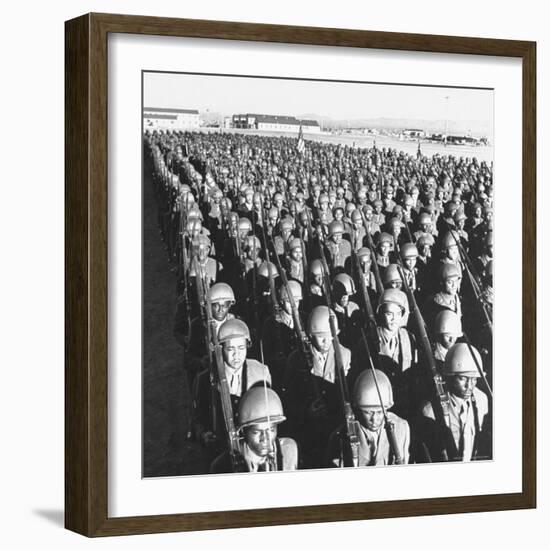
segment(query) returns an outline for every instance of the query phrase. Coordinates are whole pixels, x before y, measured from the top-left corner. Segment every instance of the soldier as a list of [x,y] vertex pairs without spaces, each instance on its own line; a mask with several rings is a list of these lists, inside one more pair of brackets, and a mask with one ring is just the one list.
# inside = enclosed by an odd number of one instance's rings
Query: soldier
[[[357,252],[357,256],[363,277],[367,288],[370,292],[375,293],[377,289],[376,284],[376,279],[373,271],[372,270],[372,257],[370,248],[362,247]],[[371,299],[375,296],[371,295]]]
[[351,247],[350,243],[342,238],[344,229],[343,223],[338,221],[334,221],[329,224],[329,238],[325,244],[325,252],[329,266],[333,273],[337,273],[344,272],[346,262],[351,255]]
[[[238,416],[239,420],[238,431],[242,436],[239,442],[239,450],[248,472],[281,471],[296,470],[298,466],[298,449],[296,443],[293,439],[285,437],[277,437],[278,425],[286,420],[280,398],[271,388],[253,387],[245,393],[240,402]],[[231,473],[233,469],[229,453],[226,451],[212,462],[210,473]]]
[[380,233],[378,240],[376,254],[376,261],[381,269],[381,274],[387,266],[391,263],[390,257],[390,253],[392,250],[394,241],[392,236],[387,233]]
[[[330,433],[340,424],[341,406],[336,380],[337,372],[335,345],[339,345],[333,341],[329,317],[334,314],[325,306],[316,306],[308,317],[307,330],[312,345],[305,352],[298,348],[289,356],[285,373],[283,388],[283,400],[289,421],[288,431],[302,444],[305,468],[315,468],[323,465],[323,457]],[[350,350],[340,345],[340,351],[343,363],[341,366],[345,374],[349,371],[351,355]]]
[[[262,332],[263,351],[273,379],[273,386],[276,390],[280,389],[286,361],[292,350],[297,348],[295,325],[292,307],[287,288],[280,284],[277,290],[278,303],[272,314],[264,322]],[[303,297],[301,284],[291,279],[288,284],[295,305],[298,310]]]
[[257,268],[261,265],[262,261],[261,254],[262,246],[260,241],[258,237],[251,235],[245,240],[244,251],[245,255],[243,263],[245,274],[249,274],[250,270],[255,267]]
[[435,319],[433,332],[435,337],[433,348],[434,359],[438,368],[442,375],[445,358],[449,349],[456,343],[457,339],[462,336],[462,330],[461,321],[458,315],[452,311],[446,309],[439,312]]
[[407,282],[408,287],[415,292],[415,298],[420,299],[420,296],[423,296],[424,287],[425,269],[424,264],[417,262],[418,256],[418,249],[414,243],[406,243],[401,246],[400,252],[403,268],[403,274]]
[[381,228],[385,224],[386,216],[382,211],[384,204],[382,200],[376,199],[373,204],[374,210],[372,221]]
[[[253,386],[266,384],[271,385],[271,377],[268,367],[253,359],[247,359],[247,349],[251,343],[249,330],[246,324],[238,319],[225,320],[218,330],[218,341],[222,348],[223,366],[227,380],[233,413],[237,412],[240,399],[245,392]],[[212,418],[211,374],[207,369],[198,374],[195,387],[194,414],[194,427],[197,438],[203,445],[211,448],[219,443],[221,433],[220,429],[224,422],[221,413],[221,408],[217,408],[218,418]],[[219,401],[219,396],[215,395],[214,399]]]
[[373,216],[374,216],[374,212],[373,208],[370,204],[366,204],[363,208],[363,212],[365,216],[366,225],[365,228],[370,234],[373,239],[377,237],[380,232],[380,225],[374,221]]
[[356,252],[363,247],[366,234],[366,230],[363,224],[363,218],[359,210],[356,209],[351,212],[351,220],[352,224],[351,235],[351,241],[354,251]]
[[[409,461],[410,431],[408,422],[390,411],[394,403],[392,387],[387,376],[381,371],[366,370],[360,374],[355,384],[353,394],[353,403],[355,415],[359,422],[360,428],[358,432],[359,441],[358,466],[374,466],[389,465],[398,463],[406,465]],[[343,466],[343,451],[342,437],[344,433],[343,425],[331,435],[328,450],[328,461],[331,466]],[[392,429],[398,449],[392,449],[388,435],[388,428]],[[396,461],[396,451],[399,457]],[[378,393],[377,384],[380,392]]]
[[456,452],[448,458],[465,462],[490,457],[481,455],[480,450],[484,450],[490,438],[490,428],[484,424],[489,411],[488,399],[485,393],[476,387],[478,380],[481,376],[479,369],[482,364],[481,357],[477,349],[465,343],[456,343],[447,352],[444,365],[445,385],[450,404],[450,428],[444,427],[436,423],[432,405],[429,401],[423,403],[421,410],[423,421],[421,428],[421,435],[433,461],[441,460],[446,439],[443,430],[450,429]]
[[387,267],[383,272],[381,278],[385,289],[397,289],[402,290],[403,282],[400,270],[398,264],[392,263],[387,266]]
[[276,253],[282,261],[286,255],[289,251],[289,242],[293,237],[292,233],[294,226],[294,222],[292,218],[283,218],[279,223],[279,234],[274,236],[275,253]]
[[332,285],[332,293],[334,304],[334,308],[340,329],[340,339],[343,345],[349,348],[353,347],[359,338],[360,334],[361,315],[357,303],[350,300],[351,296],[355,295],[356,291],[353,279],[347,273],[340,273],[335,276]]
[[395,391],[396,410],[400,411],[402,416],[406,417],[410,411],[412,384],[411,379],[414,375],[413,371],[405,373],[417,363],[417,352],[415,339],[411,333],[405,328],[407,324],[409,315],[409,308],[407,296],[400,289],[387,289],[381,294],[376,312],[378,317],[377,330],[377,341],[374,348],[378,350],[379,367],[389,378]]
[[455,313],[461,320],[462,316],[462,307],[460,297],[458,293],[460,288],[461,274],[457,267],[451,263],[440,264],[439,272],[440,290],[433,296],[431,306],[431,319],[435,321],[435,316],[442,310],[449,310]]
[[217,282],[221,271],[223,270],[223,265],[215,259],[209,256],[211,248],[211,242],[209,238],[203,235],[200,235],[193,240],[193,251],[197,261],[192,261],[190,265],[189,274],[189,278],[195,278],[200,275],[203,279],[207,289],[214,283]]
[[297,238],[294,238],[290,240],[288,245],[289,253],[286,259],[288,277],[299,282],[303,285],[305,280],[303,253],[303,248],[301,239]]
[[433,225],[433,219],[431,215],[427,212],[422,212],[418,218],[418,225],[419,229],[412,234],[417,242],[422,236],[429,234],[434,238],[438,236],[438,232]]
[[416,243],[418,252],[418,256],[417,261],[422,263],[425,268],[426,275],[431,272],[431,268],[432,248],[435,242],[433,236],[430,234],[422,234],[418,239]]

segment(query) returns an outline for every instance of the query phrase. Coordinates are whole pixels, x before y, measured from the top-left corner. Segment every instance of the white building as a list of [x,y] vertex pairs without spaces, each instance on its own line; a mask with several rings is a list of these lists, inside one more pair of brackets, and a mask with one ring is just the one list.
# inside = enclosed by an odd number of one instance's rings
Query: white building
[[248,114],[239,114],[233,115],[233,128],[254,129],[263,131],[286,132],[293,132],[298,133],[301,125],[303,134],[320,133],[321,129],[317,121],[311,120],[302,120],[289,116],[254,114],[246,113]]
[[143,120],[144,130],[168,129],[173,130],[187,130],[198,129],[200,125],[199,114],[198,110],[188,109],[179,109],[148,107],[144,107],[143,112]]

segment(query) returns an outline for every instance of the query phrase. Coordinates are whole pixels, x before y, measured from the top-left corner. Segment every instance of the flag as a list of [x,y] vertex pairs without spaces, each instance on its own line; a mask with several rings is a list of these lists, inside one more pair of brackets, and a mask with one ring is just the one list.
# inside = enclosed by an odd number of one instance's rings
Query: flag
[[300,124],[298,136],[297,149],[298,153],[302,154],[305,149],[305,143],[303,137],[303,133],[301,124]]

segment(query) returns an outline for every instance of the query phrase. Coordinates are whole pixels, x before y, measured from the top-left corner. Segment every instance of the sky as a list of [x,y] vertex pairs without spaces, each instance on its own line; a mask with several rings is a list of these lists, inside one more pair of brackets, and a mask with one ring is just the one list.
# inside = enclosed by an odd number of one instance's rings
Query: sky
[[484,127],[492,127],[493,115],[493,91],[489,90],[367,83],[358,83],[274,79],[253,77],[154,73],[144,73],[144,106],[195,109],[202,113],[208,111],[228,116],[238,113],[255,113],[297,116],[311,114],[339,120],[366,118],[420,119],[429,121],[456,120],[480,121]]

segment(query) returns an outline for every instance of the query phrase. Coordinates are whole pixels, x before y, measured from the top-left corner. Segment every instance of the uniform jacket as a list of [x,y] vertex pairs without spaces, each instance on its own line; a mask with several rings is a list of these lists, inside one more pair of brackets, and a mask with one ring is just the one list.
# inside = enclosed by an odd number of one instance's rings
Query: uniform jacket
[[[276,471],[291,471],[298,469],[298,448],[296,443],[293,439],[286,437],[276,438]],[[226,451],[214,460],[210,468],[210,473],[232,473],[233,469],[229,453],[230,452]],[[243,439],[240,443],[241,453],[246,456],[245,448],[247,445]],[[250,471],[259,472],[256,470],[251,470],[251,465],[245,461]]]
[[[391,449],[386,430],[383,425],[380,430],[374,455],[367,437],[367,429],[360,425],[359,434],[359,449],[358,466],[378,466],[394,464],[395,458]],[[387,412],[388,420],[393,423],[395,436],[397,441],[397,446],[404,464],[409,463],[410,430],[408,422],[391,412]],[[339,467],[343,466],[344,446],[343,436],[345,436],[345,427],[343,425],[331,435],[327,451],[328,465]]]

